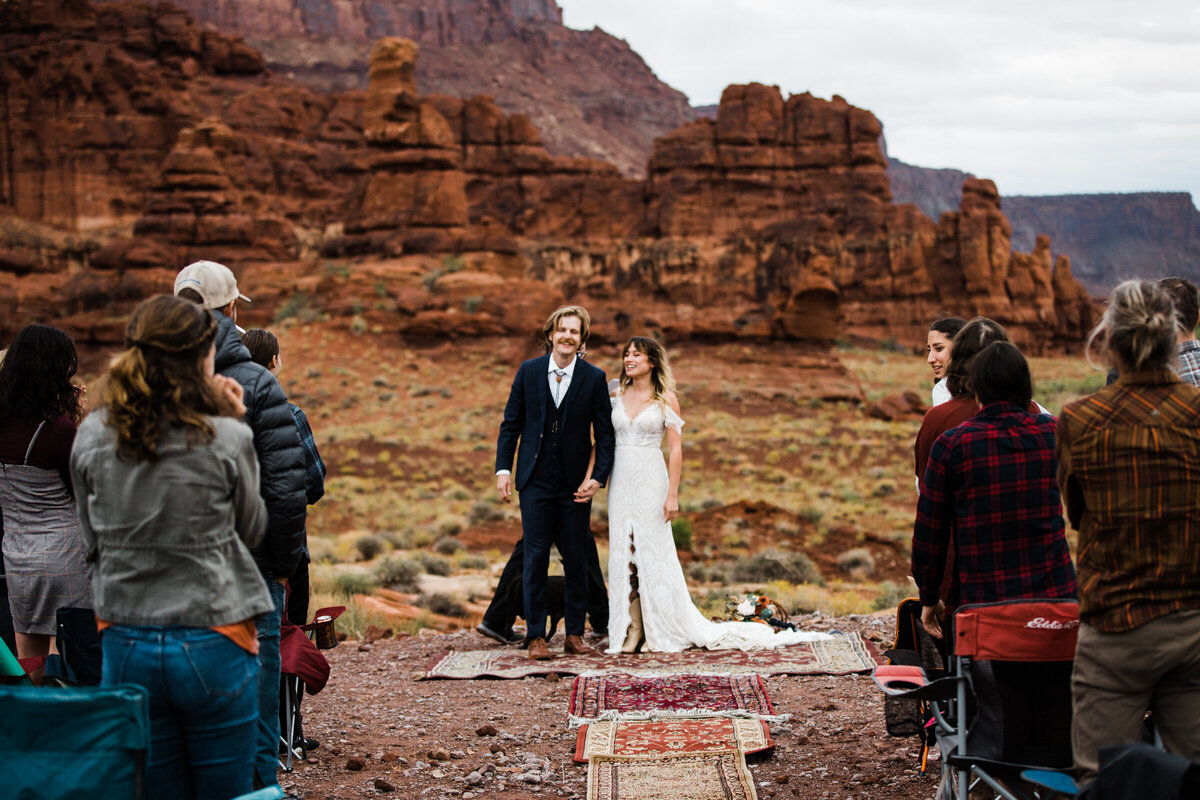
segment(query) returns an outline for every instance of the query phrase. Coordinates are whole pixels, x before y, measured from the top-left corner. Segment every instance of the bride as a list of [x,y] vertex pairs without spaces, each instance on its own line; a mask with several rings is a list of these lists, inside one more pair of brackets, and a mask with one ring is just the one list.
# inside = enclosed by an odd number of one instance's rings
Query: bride
[[[673,541],[671,521],[679,515],[678,492],[682,461],[681,430],[684,425],[664,347],[650,337],[634,337],[624,345],[622,373],[611,396],[613,425],[616,437],[615,459],[608,491],[609,535],[609,653],[638,652],[644,647],[652,652],[678,652],[691,647],[714,649],[760,649],[830,638],[828,634],[807,632],[775,632],[770,626],[751,622],[710,622],[693,605]],[[661,449],[664,433],[669,447],[668,463],[664,466]]]

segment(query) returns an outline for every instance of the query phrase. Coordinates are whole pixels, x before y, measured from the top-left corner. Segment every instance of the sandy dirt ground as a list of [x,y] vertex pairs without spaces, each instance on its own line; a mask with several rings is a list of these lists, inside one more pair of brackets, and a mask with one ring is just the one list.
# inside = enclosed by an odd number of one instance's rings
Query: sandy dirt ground
[[[327,653],[333,672],[324,692],[304,698],[305,733],[322,744],[290,773],[281,775],[281,784],[294,795],[317,800],[351,798],[382,794],[406,798],[507,798],[585,798],[587,767],[572,761],[577,732],[569,727],[568,708],[573,676],[532,677],[519,680],[417,680],[443,651],[500,647],[470,630],[439,634],[427,629],[423,634],[364,643],[349,639]],[[773,754],[748,758],[759,798],[812,798],[886,800],[933,797],[938,779],[938,763],[920,773],[918,740],[888,737],[884,725],[882,696],[867,674],[840,676],[770,676],[764,680],[777,713],[789,715],[788,721],[771,725],[777,744]],[[813,614],[793,619],[806,629],[857,631],[881,650],[892,644],[895,622],[891,614],[837,618]],[[550,646],[561,650],[561,635]]]

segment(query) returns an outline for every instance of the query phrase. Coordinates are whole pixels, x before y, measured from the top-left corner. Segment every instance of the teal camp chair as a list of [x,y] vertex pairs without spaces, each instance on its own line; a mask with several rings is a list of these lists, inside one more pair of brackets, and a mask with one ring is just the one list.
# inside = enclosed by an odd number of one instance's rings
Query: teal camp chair
[[4,765],[0,794],[12,800],[62,800],[85,797],[89,800],[141,800],[147,796],[146,769],[150,737],[148,695],[141,686],[55,688],[0,685],[0,765]]

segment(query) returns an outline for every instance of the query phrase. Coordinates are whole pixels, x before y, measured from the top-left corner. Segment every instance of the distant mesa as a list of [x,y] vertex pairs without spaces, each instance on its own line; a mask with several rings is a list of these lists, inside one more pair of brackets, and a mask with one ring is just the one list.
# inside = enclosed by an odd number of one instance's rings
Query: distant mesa
[[1044,236],[1027,252],[1012,251],[1012,228],[991,180],[966,179],[956,206],[934,221],[911,205],[896,204],[876,117],[836,96],[828,100],[758,84],[728,86],[713,119],[693,117],[656,140],[638,179],[606,159],[551,154],[547,133],[525,114],[505,112],[492,97],[422,93],[419,47],[413,40],[382,37],[369,50],[366,90],[323,93],[274,73],[244,40],[202,29],[174,6],[58,0],[15,0],[0,6],[0,63],[11,113],[3,119],[0,233],[0,333],[8,335],[27,320],[59,321],[93,343],[119,343],[125,315],[142,296],[167,289],[178,266],[200,257],[229,262],[249,283],[259,323],[297,303],[334,324],[413,337],[528,335],[532,321],[567,299],[587,303],[609,338],[650,331],[672,340],[781,340],[823,348],[836,339],[892,340],[917,348],[938,313],[985,314],[1006,323],[1019,344],[1035,353],[1076,346],[1095,320],[1091,298]]

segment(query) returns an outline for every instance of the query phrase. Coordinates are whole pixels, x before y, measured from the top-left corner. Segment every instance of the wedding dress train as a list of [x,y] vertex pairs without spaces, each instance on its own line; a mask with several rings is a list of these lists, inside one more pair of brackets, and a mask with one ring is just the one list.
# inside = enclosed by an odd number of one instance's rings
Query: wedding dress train
[[655,652],[678,652],[693,647],[748,650],[771,648],[831,638],[829,634],[797,631],[776,631],[771,626],[750,622],[713,622],[705,618],[692,602],[674,544],[671,525],[664,519],[663,508],[669,485],[666,465],[660,448],[667,426],[680,430],[685,422],[665,404],[653,402],[631,419],[626,412],[621,395],[612,398],[612,420],[616,438],[615,459],[608,491],[609,537],[609,654],[620,653],[630,622],[630,564],[636,564],[646,649]]

